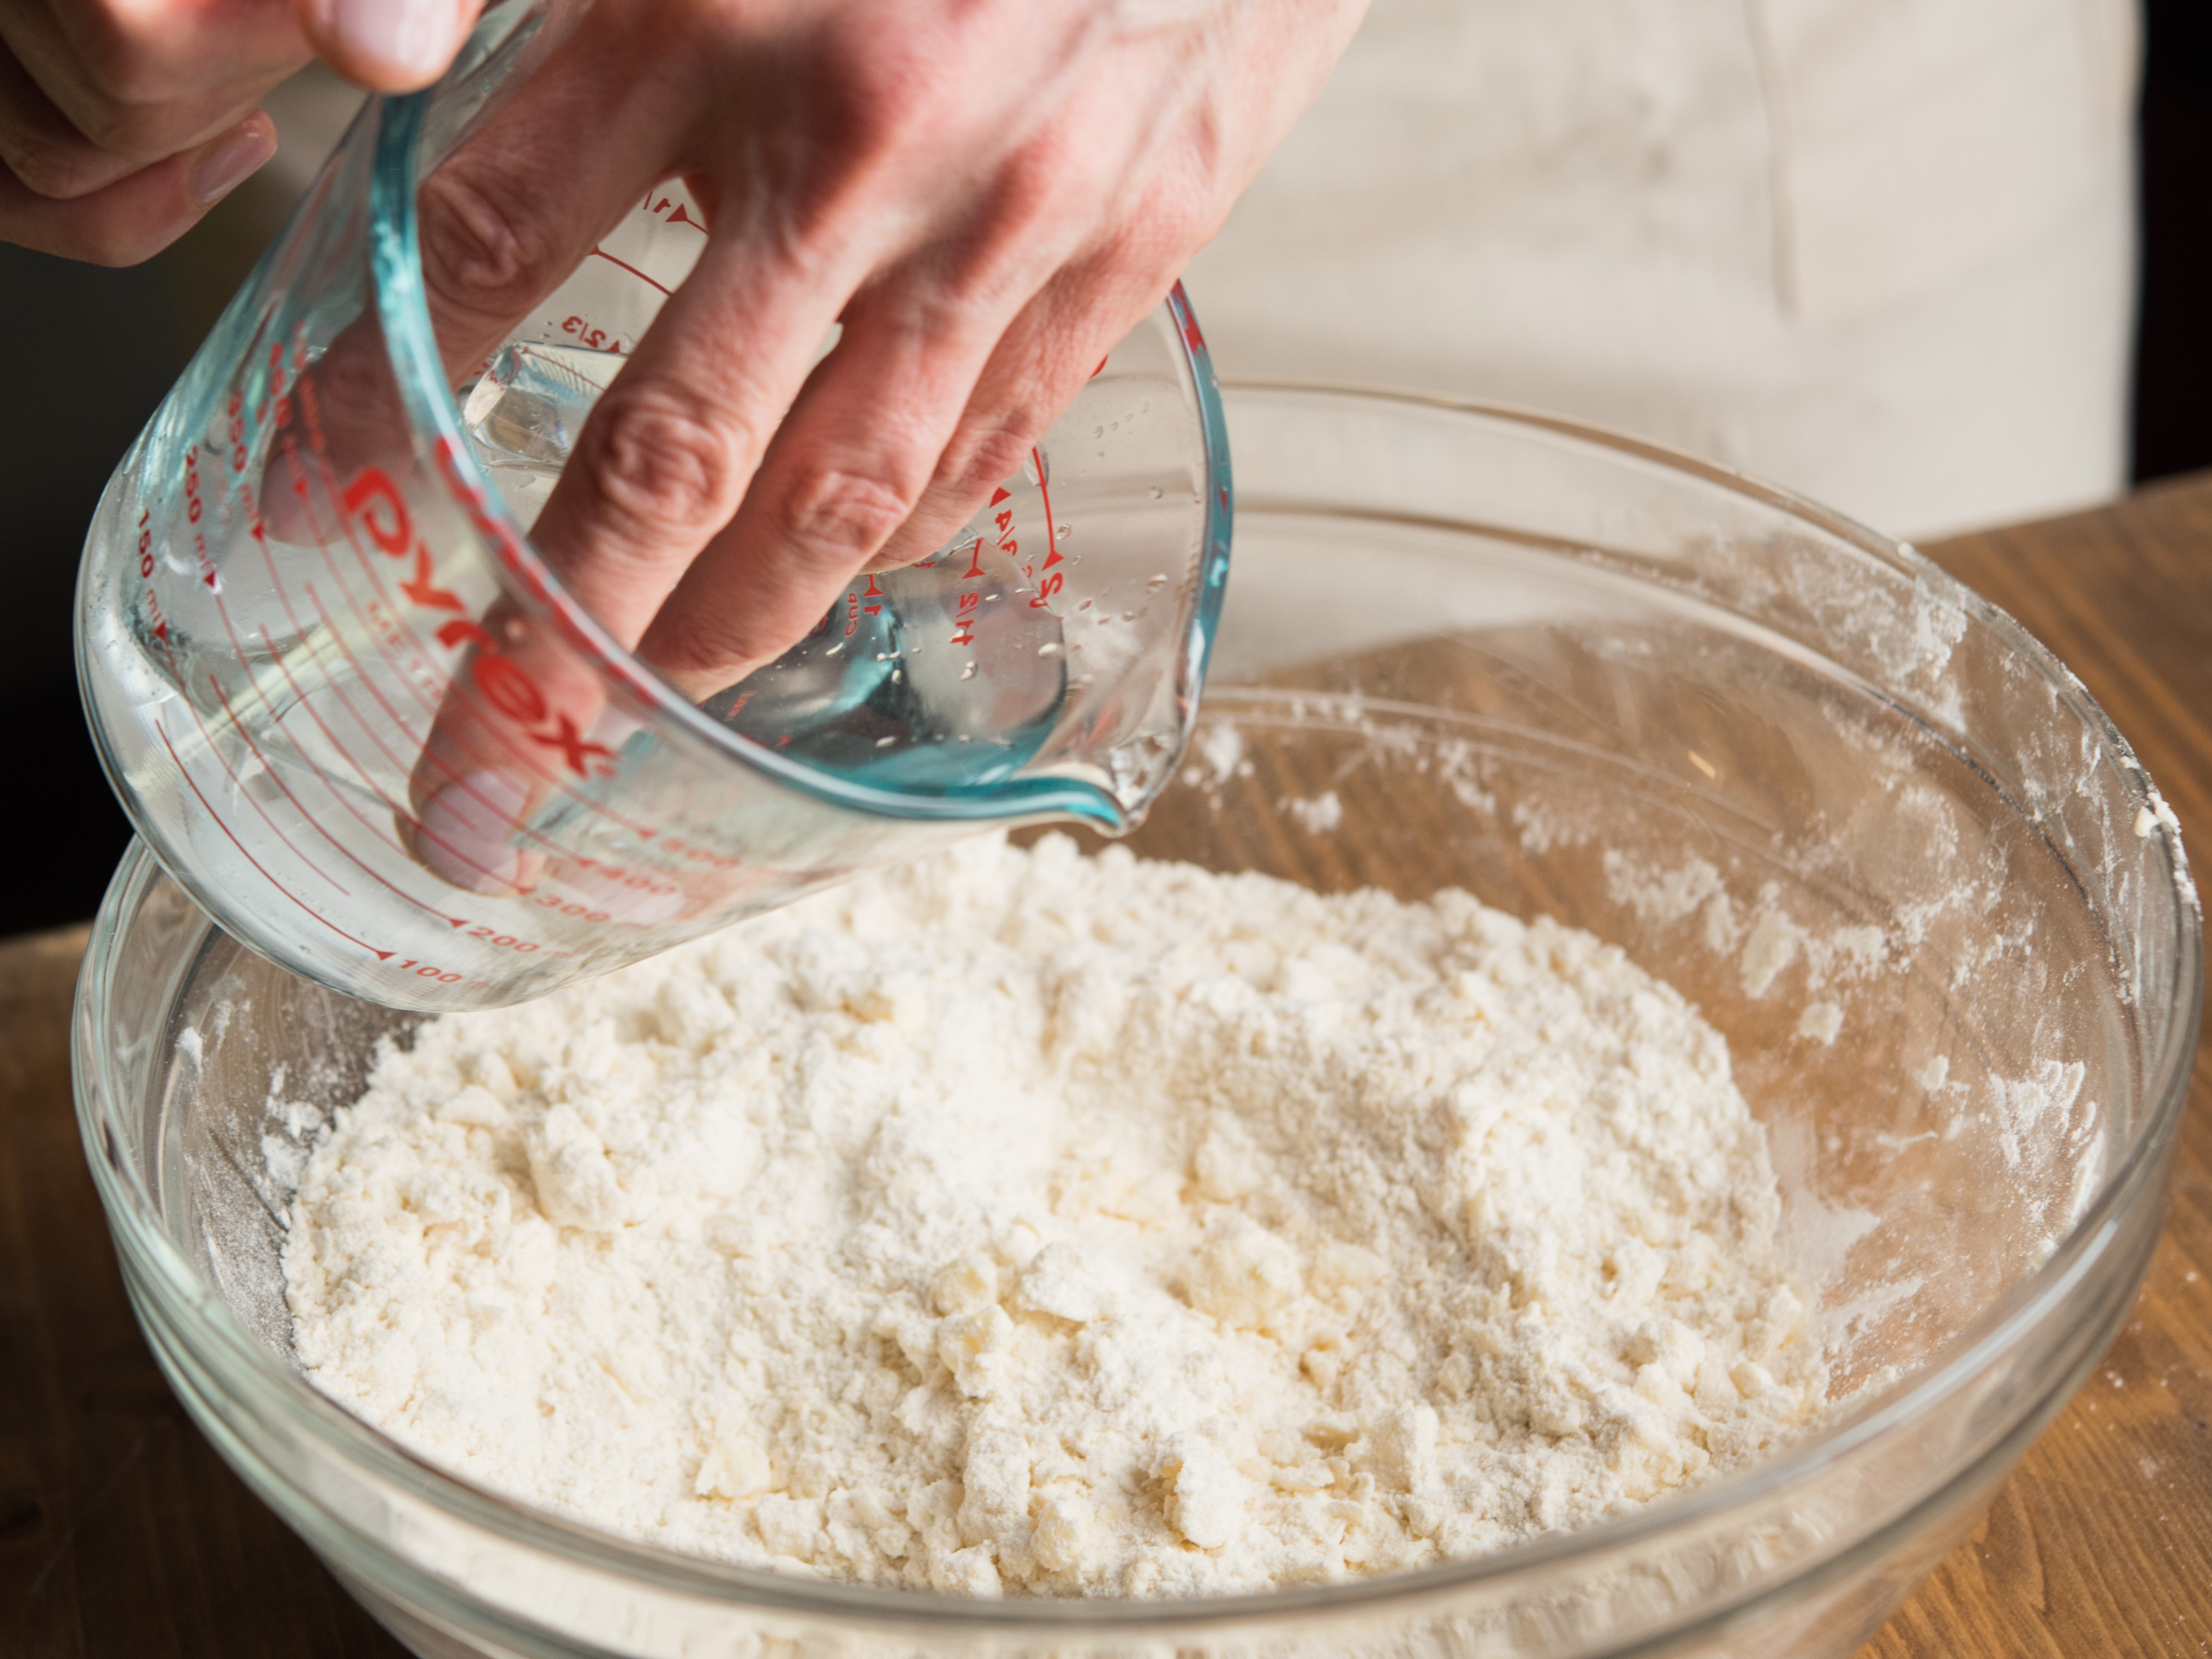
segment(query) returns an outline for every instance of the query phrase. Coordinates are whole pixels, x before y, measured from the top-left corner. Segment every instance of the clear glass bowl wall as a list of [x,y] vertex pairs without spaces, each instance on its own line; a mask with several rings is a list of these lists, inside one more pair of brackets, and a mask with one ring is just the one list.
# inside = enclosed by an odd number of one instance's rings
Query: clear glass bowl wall
[[137,1312],[172,1382],[222,1451],[400,1637],[423,1655],[1080,1654],[1844,1655],[1863,1639],[1959,1534],[2109,1342],[2148,1262],[2203,994],[2200,921],[2179,848],[2128,748],[2072,677],[2016,627],[1906,550],[1781,495],[1637,444],[1528,416],[1321,389],[1241,387],[1229,399],[1242,488],[1232,584],[1199,742],[1134,848],[1338,890],[1370,883],[1412,897],[1455,886],[1522,915],[1545,911],[1596,933],[1680,988],[1729,1038],[1741,1086],[1769,1132],[1798,1267],[1814,1285],[1843,1414],[1784,1458],[1589,1531],[1391,1579],[1210,1602],[977,1603],[844,1587],[700,1563],[610,1539],[447,1478],[314,1395],[293,1363],[276,1258],[299,1130],[271,1115],[272,1097],[336,1108],[358,1092],[375,1042],[419,1019],[353,1002],[272,968],[214,929],[141,850],[118,872],[84,968],[76,1030],[82,1124]]

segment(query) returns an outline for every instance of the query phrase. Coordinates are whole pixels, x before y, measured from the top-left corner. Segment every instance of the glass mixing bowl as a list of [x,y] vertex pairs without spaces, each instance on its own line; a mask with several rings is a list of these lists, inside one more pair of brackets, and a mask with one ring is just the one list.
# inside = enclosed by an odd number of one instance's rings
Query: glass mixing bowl
[[79,991],[75,1053],[82,1129],[140,1320],[171,1382],[215,1444],[382,1620],[422,1655],[1115,1654],[1844,1655],[1864,1638],[1971,1521],[2122,1322],[2154,1243],[2203,994],[2200,915],[2170,817],[2118,732],[2048,652],[1911,551],[1788,496],[1638,443],[1505,412],[1313,389],[1251,387],[1230,397],[1242,486],[1235,569],[1201,731],[1182,776],[1133,842],[1139,852],[1414,896],[1458,885],[1492,904],[1589,927],[1680,988],[1729,1038],[1741,1089],[1766,1127],[1785,1202],[1784,1242],[1818,1300],[1839,1408],[1830,1426],[1777,1460],[1585,1531],[1395,1577],[1210,1601],[981,1602],[854,1588],[701,1562],[612,1539],[447,1476],[315,1394],[293,1362],[277,1263],[289,1179],[319,1117],[356,1094],[380,1038],[404,1041],[416,1017],[359,1004],[273,968],[212,927],[141,849],[126,860],[99,920]]

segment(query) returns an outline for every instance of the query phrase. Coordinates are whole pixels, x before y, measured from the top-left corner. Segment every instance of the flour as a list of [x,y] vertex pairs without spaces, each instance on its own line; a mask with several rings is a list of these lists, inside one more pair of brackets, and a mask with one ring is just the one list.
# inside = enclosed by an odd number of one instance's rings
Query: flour
[[1823,1410],[1826,1377],[1802,1304],[1773,1247],[1779,1204],[1762,1133],[1732,1084],[1724,1043],[1677,995],[1583,933],[1511,919],[1449,891],[1423,905],[1076,850],[1055,836],[1026,853],[988,839],[768,915],[734,931],[518,1009],[437,1019],[391,1053],[307,1163],[283,1255],[298,1352],[317,1387],[461,1476],[660,1547],[840,1578],[972,1594],[1174,1595],[1259,1589],[1408,1567],[1586,1523],[1768,1454]]

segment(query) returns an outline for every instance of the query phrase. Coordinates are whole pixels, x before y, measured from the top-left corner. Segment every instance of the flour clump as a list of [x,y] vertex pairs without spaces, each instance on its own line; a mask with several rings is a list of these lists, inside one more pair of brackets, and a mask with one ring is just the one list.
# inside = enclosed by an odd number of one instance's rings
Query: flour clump
[[1779,1203],[1762,1133],[1732,1083],[1723,1042],[1671,990],[1583,932],[1504,916],[1455,891],[1419,904],[1102,854],[1049,836],[1030,851],[982,839],[520,1008],[437,1018],[390,1051],[307,1163],[283,1256],[299,1356],[319,1389],[465,1478],[656,1546],[838,1578],[975,1595],[1192,1595],[1278,1588],[1467,1556],[1613,1514],[1773,1451],[1823,1410],[1826,1380],[1805,1303],[1774,1247]]

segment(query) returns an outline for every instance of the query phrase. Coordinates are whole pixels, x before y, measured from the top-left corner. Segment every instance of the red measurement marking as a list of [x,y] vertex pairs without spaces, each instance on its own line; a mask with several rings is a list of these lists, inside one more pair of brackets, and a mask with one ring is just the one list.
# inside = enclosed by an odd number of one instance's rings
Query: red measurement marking
[[[622,653],[610,653],[585,625],[568,594],[552,585],[535,560],[526,556],[520,541],[507,526],[490,515],[483,491],[463,475],[451,441],[441,437],[433,452],[447,489],[477,529],[492,545],[501,564],[526,584],[532,596],[547,606],[563,639],[603,672],[651,703],[664,695],[657,684]],[[648,838],[656,831],[648,827],[624,824],[627,828]]]
[[665,295],[672,294],[672,290],[637,268],[607,252],[602,247],[594,247],[592,252],[595,256],[607,260],[647,283]]
[[[402,553],[412,538],[413,527],[404,501],[380,469],[365,468],[339,497],[355,511],[339,514],[339,526],[353,547],[380,601],[390,605],[375,567],[351,533],[351,518],[360,515],[378,546],[387,552],[395,542]],[[364,616],[354,603],[349,587],[331,558],[328,542],[317,529],[316,542],[339,592],[345,596],[349,607],[360,620],[372,624],[372,632],[383,631],[394,647],[411,647],[416,657],[410,672],[400,677],[435,724],[436,708],[414,680],[417,672],[441,688],[450,684],[450,678],[428,661],[417,635],[395,623],[388,630],[375,630],[373,618]],[[611,753],[603,746],[585,742],[571,720],[563,720],[550,732],[526,733],[541,745],[558,750],[580,775],[588,775],[585,763]],[[365,673],[341,639],[340,647],[358,677],[409,744],[427,746]],[[449,647],[464,639],[471,639],[495,651],[497,642],[473,620],[447,623],[440,629],[438,638]],[[471,505],[471,516],[480,532],[499,546],[504,562],[511,553],[512,538],[482,513],[480,505]],[[556,783],[568,798],[637,834],[638,830],[589,799]],[[532,771],[534,757],[514,743],[502,743],[508,757]],[[427,547],[419,542],[414,543],[417,554],[415,581],[428,582],[428,557]],[[368,516],[380,502],[386,509],[380,535],[378,524]],[[330,617],[317,598],[315,605],[334,637],[338,637]],[[323,457],[316,457],[332,494],[338,495]],[[359,712],[345,705],[373,741],[378,741],[366,721],[362,720]],[[440,758],[434,757],[450,781],[457,781],[459,775]],[[462,745],[470,758],[480,760],[483,752],[472,744]],[[398,766],[397,761],[379,740],[376,744]],[[504,660],[496,657],[478,657],[477,663]],[[451,463],[441,441],[441,459]],[[311,528],[314,528],[314,514],[310,507],[308,516]],[[402,582],[402,592],[410,592],[412,583]],[[307,585],[311,598],[313,598],[312,584]],[[653,832],[642,832],[647,839]]]
[[588,319],[580,315],[571,315],[563,320],[560,326],[562,332],[573,336],[587,349],[607,350],[619,356],[623,349],[619,336],[611,336],[607,331],[592,325]]
[[[412,816],[380,788],[369,774],[337,738],[304,693],[264,627],[263,638],[297,700],[296,707],[303,708],[337,753],[349,765],[372,795],[397,816],[412,820]],[[286,736],[312,772],[323,781],[335,801],[383,844],[405,857],[406,850],[387,828],[364,816],[319,768],[313,764],[287,732]],[[377,878],[413,904],[457,928],[465,926],[467,919],[448,915],[378,875]],[[452,857],[489,878],[493,872],[418,824],[416,831],[436,843]],[[282,731],[283,720],[262,691],[263,703],[270,708],[273,723]]]
[[666,215],[663,222],[670,225],[689,225],[706,234],[708,227],[688,216],[684,204],[664,195],[657,203],[651,200],[651,192],[647,192],[645,209],[647,213],[656,216]]
[[1047,531],[1048,556],[1046,563],[1047,569],[1060,560],[1056,546],[1056,531],[1047,480],[1045,465],[1039,453],[1033,447],[1032,458],[1038,475],[1038,487],[1044,514]]
[[[267,773],[272,781],[302,818],[307,819],[325,839],[343,855],[382,885],[409,902],[457,928],[465,924],[465,919],[454,917],[436,909],[391,881],[380,872],[367,863],[331,832],[329,829],[311,813],[299,799],[285,780],[253,738],[245,722],[239,718],[219,680],[210,674],[210,681],[224,711],[241,738]],[[373,536],[378,539],[380,546],[384,546],[389,541],[396,539],[403,554],[410,528],[406,506],[386,476],[372,469],[372,473],[364,475],[364,479],[357,480],[353,490],[349,491],[347,498],[349,504],[361,513]],[[326,788],[330,789],[334,799],[374,834],[380,833],[359,814],[313,763],[285,730],[265,692],[252,678],[251,668],[232,619],[228,617],[227,605],[218,597],[216,608],[232,643],[234,657],[246,675],[248,683],[254,684],[264,707],[269,710],[273,726],[285,739],[309,771],[322,778]],[[299,619],[292,611],[289,597],[276,572],[264,538],[261,538],[264,558],[282,603],[296,631],[305,632],[299,627]],[[368,781],[367,775],[343,745],[339,744],[313,709],[312,705],[308,705],[311,714],[338,753],[357,771],[362,774],[364,783]],[[270,829],[287,847],[305,861],[304,854],[276,827],[267,813],[250,794],[245,797],[270,825]],[[296,693],[299,689],[290,672],[289,666],[284,665],[282,656],[277,653],[264,628],[261,630],[265,644],[269,645],[271,655],[278,661],[280,668]],[[210,739],[208,746],[231,776],[234,786],[244,793],[243,787]],[[419,562],[417,571],[417,579],[422,580],[427,569],[428,558],[427,549],[418,548]],[[346,890],[316,865],[310,864],[309,867],[343,894]],[[380,502],[386,511],[381,515],[373,514],[373,504]],[[398,844],[386,834],[383,838],[398,851]],[[265,876],[269,873],[256,860],[256,866]],[[349,713],[354,713],[357,721],[360,715],[349,706]],[[193,709],[193,719],[198,723],[198,710]],[[351,935],[333,927],[343,935],[351,939]],[[209,583],[211,588],[215,586],[210,571]],[[371,789],[384,799],[380,791],[375,791],[372,783]],[[204,724],[201,723],[203,736],[206,736]],[[223,825],[226,835],[231,834],[227,825]],[[374,949],[356,939],[355,943],[362,943],[365,949]],[[389,957],[390,952],[380,952],[380,956]],[[307,702],[303,695],[300,700],[305,705]],[[238,838],[232,834],[234,843]],[[199,793],[195,783],[195,793]],[[246,851],[241,843],[240,851]],[[463,862],[471,862],[464,858]],[[393,550],[386,546],[386,550]]]
[[[1046,476],[1046,469],[1041,455],[1034,447],[1031,459],[1036,468],[1048,539],[1048,553],[1042,568],[1049,573],[1053,566],[1062,562],[1063,556],[1057,551],[1056,530]],[[1031,608],[1049,609],[1049,601],[1064,586],[1064,573],[1054,573],[1043,576],[1037,591],[1029,602]]]
[[539,906],[554,909],[564,916],[592,923],[605,923],[613,921],[611,914],[574,901],[565,901],[552,894],[540,893],[532,896],[532,902]]
[[[736,855],[727,854],[673,838],[663,842],[664,849],[677,857],[726,869],[743,867],[744,860]],[[781,740],[786,743],[789,741],[787,738]]]
[[[307,597],[341,653],[406,740],[429,754],[430,750],[416,738],[378,690],[362,673],[358,661],[344,643],[313,583],[304,584]],[[461,744],[461,760],[468,769],[433,753],[432,762],[447,780],[441,787],[457,787],[494,817],[506,810],[493,804],[466,781],[471,769],[496,769],[474,745]],[[386,745],[376,730],[344,695],[334,679],[331,683],[335,696],[385,760],[401,774],[408,773],[409,766]],[[553,854],[560,854],[562,848],[526,824],[523,831]],[[510,745],[509,753],[516,758],[526,758]]]
[[[462,921],[435,908],[395,884],[361,858],[338,838],[298,799],[252,736],[245,722],[239,718],[220,684],[210,677],[219,699],[234,727],[285,797],[307,822],[337,850],[378,883],[408,902],[457,927],[463,925]],[[320,772],[291,739],[289,732],[284,732],[285,738],[310,772],[320,776]],[[280,720],[257,682],[255,689],[272,716],[272,724],[279,732],[284,732]],[[348,805],[325,777],[325,786],[342,805]],[[234,631],[232,635],[234,647],[237,641]],[[387,840],[398,851],[397,842]],[[226,627],[230,626],[226,617]]]
[[[1206,343],[1194,314],[1184,308],[1182,317],[1182,331],[1186,343],[1194,353],[1204,353],[1206,349]],[[1178,298],[1180,288],[1178,283]]]
[[541,948],[538,944],[511,934],[499,933],[492,927],[480,925],[470,930],[469,937],[487,943],[496,948],[510,949],[520,953],[534,953]]
[[[334,556],[331,540],[321,529],[303,469],[295,490],[325,568],[351,613],[359,620],[368,622],[353,599],[353,593]],[[394,645],[414,644],[417,654],[410,660],[402,660],[408,688],[425,714],[434,716],[437,703],[415,681],[417,675],[428,679],[441,696],[448,679],[412,636],[403,631],[395,638]],[[341,511],[337,515],[337,532],[353,553],[378,600],[398,610],[384,585],[378,566],[356,536],[349,514]],[[312,452],[314,468],[323,483],[326,498],[336,500],[343,495],[326,457],[318,450]],[[297,445],[287,441],[287,453],[297,468],[301,464]],[[309,393],[311,384],[302,383],[303,398]]]
[[[309,860],[276,824],[265,808],[250,793],[209,732],[196,705],[188,696],[185,701],[185,707],[191,712],[209,753],[213,755],[231,781],[234,793],[255,811],[279,842],[311,872],[321,878],[343,897],[350,898],[351,895],[328,871]],[[211,674],[209,680],[215,687],[219,700],[223,696],[220,684]],[[264,759],[262,763],[266,770],[266,763]]]
[[[600,878],[618,886],[657,896],[678,896],[684,891],[678,884],[647,872],[611,864],[598,859],[580,855],[570,861],[577,867],[595,871]],[[686,853],[696,851],[679,842],[678,847]]]
[[207,811],[209,817],[231,839],[241,854],[276,890],[309,915],[341,937],[385,960],[389,960],[394,952],[378,950],[336,926],[277,881],[243,844],[212,806],[177,755],[164,730],[157,725],[156,730],[178,770]]
[[[973,628],[980,612],[980,594],[973,589],[961,592],[957,597],[952,631],[947,643],[957,646],[972,645],[974,639]],[[977,581],[983,574],[981,556],[982,538],[978,537],[971,547],[970,566],[959,580]]]

